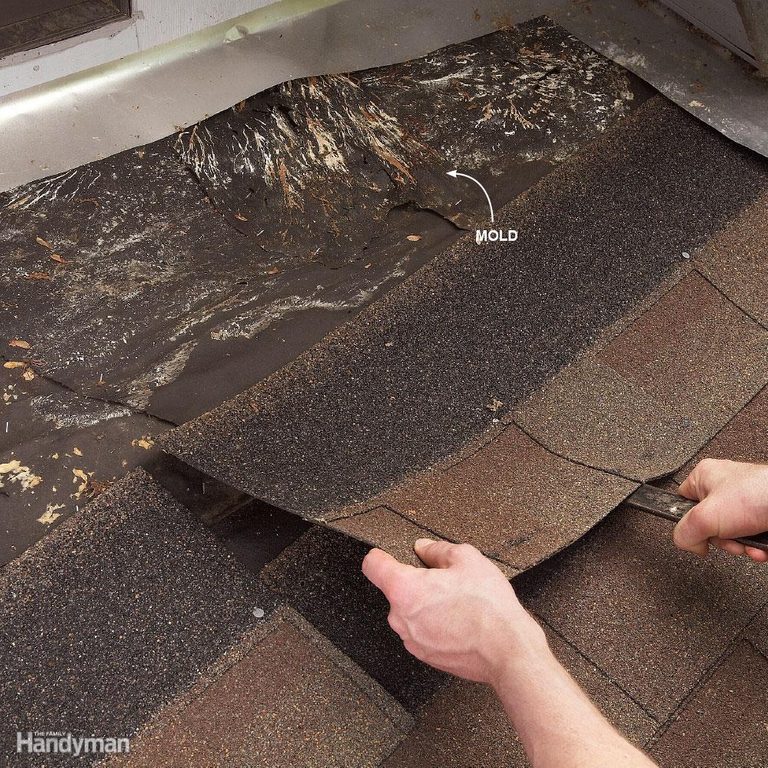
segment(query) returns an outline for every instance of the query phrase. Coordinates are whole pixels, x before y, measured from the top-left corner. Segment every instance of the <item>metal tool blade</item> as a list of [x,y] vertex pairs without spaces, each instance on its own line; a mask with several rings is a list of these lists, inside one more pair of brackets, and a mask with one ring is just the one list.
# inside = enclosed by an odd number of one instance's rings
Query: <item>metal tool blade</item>
[[[647,484],[643,484],[632,494],[628,498],[625,503],[637,509],[677,523],[697,502],[663,490]],[[738,537],[734,540],[747,546],[761,550],[768,551],[768,531],[748,537]]]

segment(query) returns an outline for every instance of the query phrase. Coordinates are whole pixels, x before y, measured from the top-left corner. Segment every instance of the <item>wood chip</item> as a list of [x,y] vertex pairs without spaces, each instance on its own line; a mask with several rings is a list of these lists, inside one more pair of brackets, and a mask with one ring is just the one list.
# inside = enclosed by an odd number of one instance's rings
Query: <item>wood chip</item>
[[26,368],[23,373],[22,376],[23,379],[28,382],[34,380],[36,376],[35,372],[30,368]]
[[36,242],[40,245],[50,250],[53,250],[53,247],[51,243],[39,236],[36,237]]
[[233,216],[237,219],[241,221],[248,221],[248,218],[243,215],[239,212],[238,212]]
[[51,277],[48,273],[42,272],[33,272],[26,275],[24,279],[33,280],[43,280],[50,281]]
[[274,275],[279,274],[281,270],[277,267],[271,267],[267,272],[268,275]]
[[8,369],[25,368],[27,367],[27,363],[19,361],[8,361],[3,364],[4,368]]
[[30,343],[26,341],[19,339],[13,339],[9,341],[9,346],[24,349],[30,349],[31,347]]
[[422,236],[417,234],[412,234],[407,236],[407,240],[414,242],[420,241],[422,238]]
[[54,253],[50,255],[51,259],[56,262],[63,265],[69,264],[70,262],[66,260],[60,255],[56,253]]
[[77,447],[74,447],[72,453],[77,456],[82,457],[83,455],[82,451]]

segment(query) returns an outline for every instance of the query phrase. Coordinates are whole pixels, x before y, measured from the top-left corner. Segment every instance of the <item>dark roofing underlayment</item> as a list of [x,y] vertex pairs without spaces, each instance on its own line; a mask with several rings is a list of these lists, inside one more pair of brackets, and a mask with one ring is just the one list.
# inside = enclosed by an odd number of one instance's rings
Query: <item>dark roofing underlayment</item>
[[[252,495],[313,520],[327,522],[367,541],[406,550],[415,526],[445,538],[470,541],[515,572],[531,566],[580,536],[632,491],[636,482],[676,470],[768,381],[768,333],[690,266],[690,257],[768,190],[768,171],[763,160],[735,146],[666,102],[652,99],[576,158],[567,162],[499,214],[499,228],[518,228],[521,238],[512,244],[479,246],[468,236],[292,364],[218,409],[162,437],[164,447],[201,470]],[[546,382],[571,362],[567,386]]]
[[[0,302],[2,336],[27,340],[32,350],[8,350],[62,383],[94,396],[119,401],[177,422],[196,416],[279,367],[461,234],[457,227],[487,220],[487,206],[481,192],[445,175],[455,162],[484,176],[500,205],[625,116],[641,99],[634,78],[551,23],[542,19],[407,63],[346,76],[314,78],[278,86],[175,136],[0,195],[0,279],[7,288]],[[306,315],[301,331],[285,341],[284,322]]]

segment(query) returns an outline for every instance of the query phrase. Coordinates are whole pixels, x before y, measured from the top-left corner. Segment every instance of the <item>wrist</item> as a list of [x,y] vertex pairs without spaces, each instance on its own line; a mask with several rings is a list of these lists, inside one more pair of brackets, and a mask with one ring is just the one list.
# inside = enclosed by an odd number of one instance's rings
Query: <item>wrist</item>
[[554,658],[549,648],[545,633],[536,621],[527,612],[523,621],[519,620],[501,637],[491,661],[493,671],[489,683],[497,692],[522,676],[530,674],[530,670],[551,662]]

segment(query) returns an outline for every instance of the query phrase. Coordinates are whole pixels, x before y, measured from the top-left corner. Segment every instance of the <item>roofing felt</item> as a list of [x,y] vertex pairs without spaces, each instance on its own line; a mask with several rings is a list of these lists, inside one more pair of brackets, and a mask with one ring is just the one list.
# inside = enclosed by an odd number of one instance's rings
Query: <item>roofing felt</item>
[[230,765],[278,768],[300,766],[308,768],[364,768],[377,765],[395,747],[411,724],[407,714],[363,673],[291,610],[279,609],[261,627],[249,634],[232,653],[220,660],[213,671],[203,676],[193,689],[164,709],[132,742],[129,754],[109,763],[127,768]]
[[[663,101],[650,101],[579,156],[567,162],[499,214],[499,227],[519,229],[520,239],[512,244],[477,246],[468,237],[286,368],[213,412],[163,437],[164,447],[205,472],[259,498],[312,519],[328,520],[379,505],[382,492],[400,483],[411,488],[411,475],[446,460],[495,424],[587,346],[610,325],[630,313],[687,261],[682,254],[705,242],[768,186],[766,165]],[[619,502],[621,481],[609,476],[594,499],[585,495],[569,526],[553,515],[550,528],[533,525],[526,511],[519,520],[504,518],[502,531],[490,519],[484,534],[457,503],[449,515],[418,509],[404,498],[392,509],[450,539],[474,538],[484,549],[523,569],[577,537]],[[691,276],[674,289],[683,301],[697,302],[703,315],[689,331],[704,352],[720,320],[736,338],[721,339],[721,349],[711,349],[707,362],[724,366],[729,379],[703,378],[724,388],[714,423],[698,410],[693,414],[704,427],[691,451],[717,430],[764,381],[764,333],[700,277]],[[664,404],[681,390],[668,382],[672,375],[699,374],[695,365],[686,371],[664,336],[685,341],[685,332],[668,324],[683,319],[673,299],[662,300],[603,351],[602,362]],[[542,521],[561,504],[559,485],[552,496],[540,495]],[[658,361],[649,345],[650,333],[660,334]],[[650,350],[645,357],[631,356],[630,341]],[[712,400],[708,387],[692,384],[692,392]],[[514,562],[515,531],[524,550]],[[527,543],[535,528],[539,547]]]
[[[8,765],[25,765],[26,756],[16,753],[15,730],[129,735],[178,692],[190,686],[206,668],[258,622],[252,612],[256,605],[270,612],[270,597],[203,526],[139,470],[118,482],[84,510],[0,571],[0,644],[3,648],[3,675],[0,684],[0,718],[6,725],[2,750]],[[59,764],[82,764],[82,759],[60,754]]]
[[152,438],[168,427],[145,415],[115,404],[82,397],[38,376],[26,381],[21,370],[0,368],[0,522],[0,565],[8,562],[84,505],[109,483],[158,453]]
[[377,234],[392,207],[410,205],[438,212],[460,226],[470,227],[488,217],[485,198],[445,179],[445,171],[469,165],[484,177],[497,205],[507,202],[545,172],[632,108],[642,98],[634,78],[544,17],[401,64],[354,73],[292,81],[254,97],[180,134],[177,149],[218,209],[243,233],[257,236],[265,247],[338,264],[357,257]]
[[450,47],[415,61],[358,74],[305,79],[281,85],[169,138],[0,194],[0,329],[5,341],[18,337],[32,345],[26,357],[40,371],[81,392],[127,404],[178,423],[200,414],[276,370],[460,236],[457,226],[487,220],[485,197],[446,175],[452,164],[471,158],[472,170],[487,178],[498,204],[512,197],[629,112],[643,97],[633,94],[632,76],[543,18],[519,30],[501,31],[472,43]]

